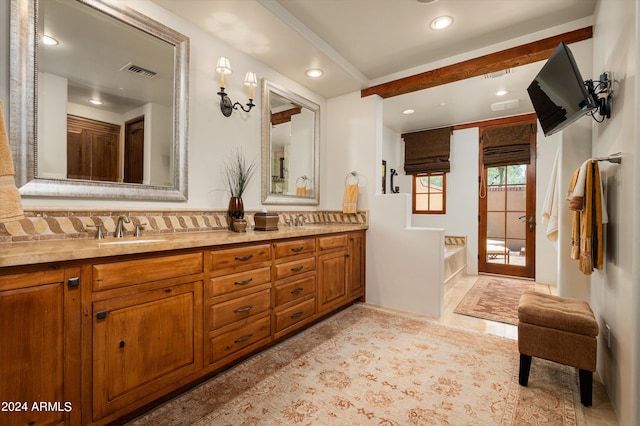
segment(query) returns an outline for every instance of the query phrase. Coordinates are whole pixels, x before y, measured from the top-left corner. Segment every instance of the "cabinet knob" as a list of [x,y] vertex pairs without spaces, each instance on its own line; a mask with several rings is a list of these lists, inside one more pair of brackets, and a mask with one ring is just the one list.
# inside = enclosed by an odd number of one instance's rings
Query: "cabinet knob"
[[121,349],[125,347],[125,343],[124,341],[120,341],[119,346],[120,350]]
[[243,337],[239,338],[235,340],[234,339],[234,343],[243,343],[249,340],[253,337],[253,333],[251,333]]
[[244,256],[236,256],[235,259],[237,261],[245,261],[249,260],[254,256],[252,255],[248,255]]
[[99,320],[105,319],[107,316],[107,311],[105,310],[101,310],[103,311],[98,311],[96,314],[96,318]]
[[78,277],[68,278],[68,287],[71,288],[76,288],[80,286],[80,278]]
[[253,305],[248,305],[248,306],[234,310],[235,313],[244,313],[250,311],[253,307]]
[[253,281],[253,278],[247,278],[249,279],[239,281],[235,281],[234,284],[235,285],[245,285]]

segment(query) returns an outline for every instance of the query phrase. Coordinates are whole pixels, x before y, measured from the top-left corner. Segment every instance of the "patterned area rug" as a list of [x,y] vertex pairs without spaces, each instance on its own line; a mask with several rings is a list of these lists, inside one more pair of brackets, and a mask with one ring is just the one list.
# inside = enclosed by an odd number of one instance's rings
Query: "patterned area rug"
[[265,351],[258,354],[132,422],[136,425],[332,425],[568,425],[587,424],[581,407],[575,369],[534,358],[528,387],[519,386],[517,341],[466,331],[362,305],[356,305]]
[[481,275],[473,286],[464,297],[454,311],[456,313],[484,319],[516,325],[518,324],[518,315],[517,311],[520,297],[523,292],[527,290],[532,290],[548,294],[550,294],[550,290],[548,284],[539,284],[533,281],[520,280],[498,277]]

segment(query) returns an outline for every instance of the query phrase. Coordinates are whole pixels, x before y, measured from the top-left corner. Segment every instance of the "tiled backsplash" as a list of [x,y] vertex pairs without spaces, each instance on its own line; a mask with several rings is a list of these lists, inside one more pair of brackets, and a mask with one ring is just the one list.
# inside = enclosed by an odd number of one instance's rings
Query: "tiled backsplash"
[[[102,225],[105,236],[113,236],[118,219],[122,215],[126,215],[132,220],[124,225],[126,236],[133,236],[136,224],[146,224],[143,228],[143,235],[154,235],[179,232],[197,232],[227,229],[227,211],[118,211],[96,210],[62,211],[33,210],[25,212],[25,219],[7,223],[0,223],[0,243],[9,242],[47,240],[73,238],[94,238],[97,230],[91,225]],[[284,226],[297,216],[303,215],[307,224],[315,223],[356,224],[368,224],[368,213],[344,214],[338,211],[283,211],[279,213],[279,226]],[[254,211],[246,211],[245,216],[250,228],[254,226],[253,217]]]

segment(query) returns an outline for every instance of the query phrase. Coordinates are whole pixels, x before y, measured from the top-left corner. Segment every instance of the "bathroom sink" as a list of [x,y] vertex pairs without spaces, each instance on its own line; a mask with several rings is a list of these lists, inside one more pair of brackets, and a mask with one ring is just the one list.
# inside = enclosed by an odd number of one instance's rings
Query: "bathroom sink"
[[105,242],[101,242],[97,245],[102,246],[110,246],[125,245],[136,244],[151,243],[164,242],[168,239],[161,239],[155,238],[153,239],[142,239],[122,240]]

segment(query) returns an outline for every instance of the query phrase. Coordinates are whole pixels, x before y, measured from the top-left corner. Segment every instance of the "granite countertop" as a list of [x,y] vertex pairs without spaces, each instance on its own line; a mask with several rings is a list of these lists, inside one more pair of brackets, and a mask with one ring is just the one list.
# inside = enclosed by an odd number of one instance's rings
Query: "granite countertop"
[[312,224],[299,227],[282,227],[276,231],[260,231],[248,230],[243,233],[238,233],[227,230],[218,230],[207,232],[178,233],[154,235],[145,235],[141,237],[128,237],[117,239],[110,237],[101,240],[93,239],[75,239],[6,243],[0,244],[0,268],[6,267],[97,258],[140,253],[149,253],[172,250],[264,241],[298,237],[311,236],[368,229],[366,224]]

